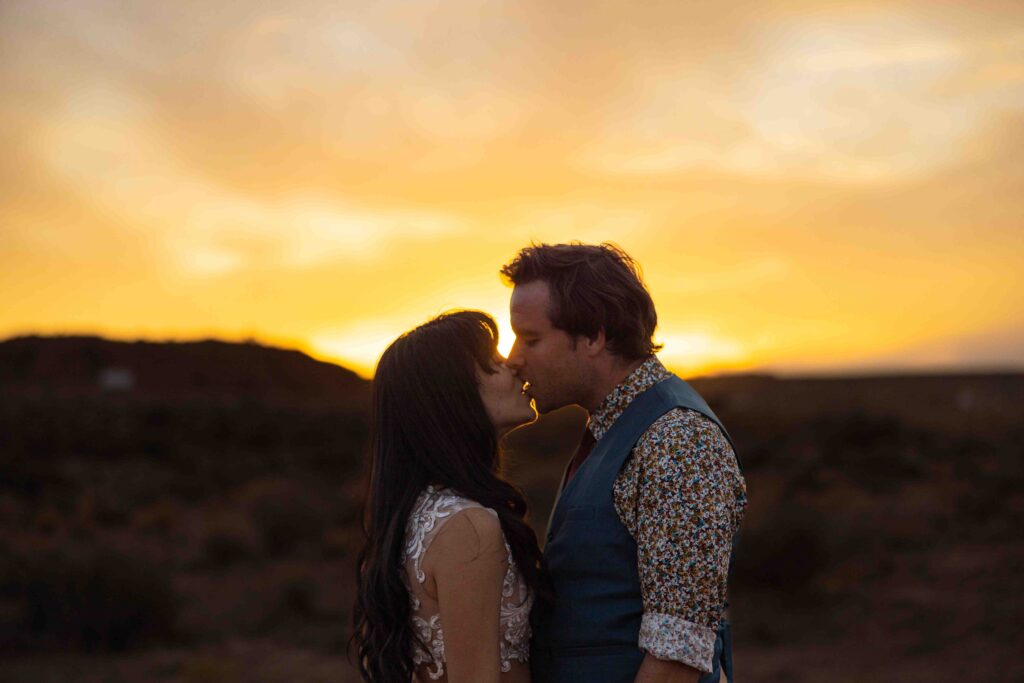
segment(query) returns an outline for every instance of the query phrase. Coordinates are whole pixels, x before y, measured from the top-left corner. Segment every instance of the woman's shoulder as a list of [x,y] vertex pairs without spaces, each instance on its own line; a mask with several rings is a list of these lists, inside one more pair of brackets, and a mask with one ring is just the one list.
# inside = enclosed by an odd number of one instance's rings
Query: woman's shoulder
[[484,508],[479,503],[460,494],[456,490],[435,485],[431,485],[426,487],[417,499],[409,519],[410,526],[417,524],[424,524],[433,525],[452,516],[456,513],[469,508]]
[[497,513],[492,510],[452,489],[431,485],[426,488],[419,496],[411,512],[409,522],[409,527],[424,526],[431,529],[440,525],[461,511],[471,509],[481,509],[497,518]]
[[418,577],[421,581],[420,561],[427,549],[444,530],[445,545],[452,544],[472,550],[491,546],[497,543],[503,543],[503,535],[497,513],[493,510],[449,488],[430,486],[419,495],[409,518],[406,536],[406,557],[414,559]]
[[492,559],[499,564],[504,558],[506,548],[500,523],[494,511],[480,505],[464,507],[451,516],[437,532],[433,540],[435,564],[458,565],[479,560]]

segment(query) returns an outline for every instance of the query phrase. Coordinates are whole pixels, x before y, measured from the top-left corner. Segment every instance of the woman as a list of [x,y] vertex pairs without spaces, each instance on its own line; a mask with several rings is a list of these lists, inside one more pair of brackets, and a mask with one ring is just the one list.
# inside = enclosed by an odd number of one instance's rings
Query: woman
[[405,683],[417,681],[529,683],[529,612],[536,596],[545,594],[539,569],[540,553],[534,534],[524,520],[527,507],[520,491],[499,475],[498,441],[502,434],[537,417],[523,386],[496,351],[498,332],[494,319],[481,312],[461,311],[442,315],[401,336],[383,353],[375,372],[371,487],[366,521],[367,543],[359,559],[357,600],[354,610],[354,638],[362,679],[372,683]]

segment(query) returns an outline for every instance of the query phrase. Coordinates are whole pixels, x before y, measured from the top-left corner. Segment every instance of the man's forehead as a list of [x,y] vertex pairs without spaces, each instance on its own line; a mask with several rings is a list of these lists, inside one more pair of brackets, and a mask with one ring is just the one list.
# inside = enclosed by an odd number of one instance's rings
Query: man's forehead
[[550,326],[549,310],[550,300],[550,295],[547,283],[542,281],[535,281],[516,286],[513,290],[510,301],[510,312],[513,326],[519,328],[524,331],[528,328],[546,328]]

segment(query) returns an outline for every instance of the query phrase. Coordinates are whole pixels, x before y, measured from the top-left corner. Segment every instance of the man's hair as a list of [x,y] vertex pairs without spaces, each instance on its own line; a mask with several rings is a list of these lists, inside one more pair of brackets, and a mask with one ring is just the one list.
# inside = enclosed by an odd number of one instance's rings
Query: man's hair
[[639,265],[618,246],[607,242],[596,246],[573,242],[566,244],[533,244],[521,250],[500,272],[506,282],[513,286],[536,281],[546,282],[550,288],[551,304],[548,314],[553,326],[574,337],[582,335],[592,339],[603,328],[609,351],[627,360],[638,360],[662,348],[652,340],[658,318],[652,299],[643,282]]

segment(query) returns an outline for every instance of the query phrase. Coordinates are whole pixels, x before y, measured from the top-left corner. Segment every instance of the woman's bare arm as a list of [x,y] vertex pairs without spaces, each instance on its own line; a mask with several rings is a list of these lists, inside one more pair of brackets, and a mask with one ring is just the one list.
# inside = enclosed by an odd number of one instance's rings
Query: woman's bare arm
[[507,566],[507,554],[499,521],[491,510],[471,508],[457,513],[439,532],[425,555],[424,566],[433,575],[443,630],[446,665],[449,683],[497,683],[499,679],[500,604],[502,584]]

